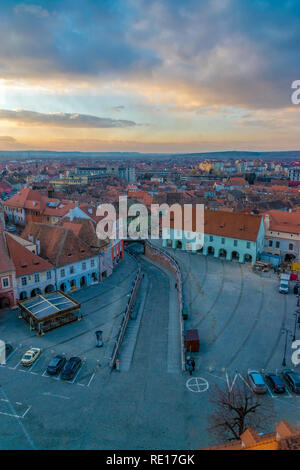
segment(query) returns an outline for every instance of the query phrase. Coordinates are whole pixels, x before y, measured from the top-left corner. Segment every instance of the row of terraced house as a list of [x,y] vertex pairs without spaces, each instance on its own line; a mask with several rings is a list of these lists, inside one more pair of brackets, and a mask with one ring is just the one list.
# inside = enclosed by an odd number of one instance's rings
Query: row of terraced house
[[[68,201],[58,202],[42,196],[36,191],[26,188],[6,202],[4,208],[6,219],[24,228],[20,235],[5,230],[6,221],[2,210],[0,221],[0,307],[15,306],[18,299],[23,300],[27,298],[57,290],[68,292],[97,283],[110,276],[114,268],[123,258],[123,240],[99,240],[95,230],[99,219],[96,215],[96,208],[85,205],[81,207],[77,204]],[[19,220],[10,214],[23,214]],[[51,207],[51,215],[48,210],[53,201],[55,205]],[[42,219],[49,216],[51,221]],[[7,207],[14,208],[8,212]]]

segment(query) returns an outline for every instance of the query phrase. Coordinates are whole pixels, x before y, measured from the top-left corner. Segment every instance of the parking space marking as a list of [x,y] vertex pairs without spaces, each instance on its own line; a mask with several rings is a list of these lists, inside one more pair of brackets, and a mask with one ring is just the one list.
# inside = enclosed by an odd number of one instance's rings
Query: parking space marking
[[17,366],[11,367],[9,368],[12,369],[14,370],[18,368],[17,367],[21,364],[21,360],[15,365]]
[[272,393],[270,388],[266,382],[265,380],[266,387],[269,393],[272,398],[276,398]]
[[63,399],[68,399],[68,400],[71,398],[66,396],[55,394],[50,393],[52,392],[44,392],[43,395],[48,396],[50,396]]
[[27,414],[31,408],[31,404],[30,406],[24,404],[20,402],[15,402],[14,404],[20,407],[27,407],[22,415],[17,413],[14,409],[11,402],[7,399],[5,399],[1,398],[0,401],[6,403],[8,407],[10,404],[11,410],[15,412],[0,411],[0,414],[11,417],[20,419],[24,419]]
[[93,373],[93,374],[89,381],[87,385],[87,387],[89,387],[95,376],[95,373]]

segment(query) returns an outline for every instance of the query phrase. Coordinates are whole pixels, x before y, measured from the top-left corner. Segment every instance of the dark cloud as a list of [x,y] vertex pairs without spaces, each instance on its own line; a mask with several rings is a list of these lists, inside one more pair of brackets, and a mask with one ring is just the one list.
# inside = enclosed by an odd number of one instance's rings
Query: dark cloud
[[26,110],[14,110],[0,109],[0,120],[7,120],[16,122],[23,125],[33,125],[44,126],[42,125],[57,127],[80,128],[123,128],[135,126],[135,122],[127,120],[121,120],[99,117],[91,115],[63,113],[42,113]]
[[143,74],[151,73],[151,69],[160,63],[159,58],[155,52],[131,42],[129,34],[135,17],[135,12],[131,10],[129,6],[121,6],[125,3],[118,0],[96,2],[92,0],[64,0],[63,2],[55,0],[39,2],[23,2],[19,4],[15,2],[3,0],[0,6],[0,69],[2,78],[48,78],[60,76],[79,78],[84,77],[115,77],[121,74],[128,74],[132,73]]
[[285,107],[290,105],[290,84],[299,77],[300,49],[300,15],[299,0],[129,0],[125,2],[120,0],[64,0],[24,1],[19,4],[12,0],[2,0],[0,8],[0,73],[2,78],[17,78],[24,79],[34,77],[44,79],[59,76],[75,80],[82,77],[126,80],[143,78],[158,84],[168,84],[176,90],[177,84],[184,84],[206,104],[220,104],[260,108]]

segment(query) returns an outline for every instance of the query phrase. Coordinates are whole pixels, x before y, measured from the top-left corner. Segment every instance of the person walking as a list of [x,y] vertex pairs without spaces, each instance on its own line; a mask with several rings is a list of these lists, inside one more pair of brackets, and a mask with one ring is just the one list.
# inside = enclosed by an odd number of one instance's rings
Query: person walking
[[192,371],[195,371],[195,362],[194,358],[191,359]]
[[193,368],[192,361],[190,357],[187,357],[187,369],[189,372],[190,376],[192,376]]

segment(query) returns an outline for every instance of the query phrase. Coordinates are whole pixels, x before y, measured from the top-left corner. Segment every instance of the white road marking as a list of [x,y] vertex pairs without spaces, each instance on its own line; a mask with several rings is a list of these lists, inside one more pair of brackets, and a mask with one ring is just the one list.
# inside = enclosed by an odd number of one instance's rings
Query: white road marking
[[90,380],[87,385],[87,387],[89,387],[91,383],[95,376],[95,374],[94,372]]
[[268,391],[272,398],[276,398],[271,391],[271,390],[267,383],[266,382],[265,380],[266,387]]
[[1,414],[9,416],[16,418],[21,429],[31,447],[35,450],[37,449],[34,442],[21,420],[22,418],[23,420],[27,413],[30,409],[31,407],[30,405],[22,416],[17,415],[12,403],[9,400],[2,386],[0,384],[0,391],[5,400],[7,400],[11,413],[9,413],[1,412]]
[[55,394],[50,393],[52,392],[44,392],[43,395],[48,396],[50,396],[63,399],[68,399],[68,400],[71,398],[66,396]]
[[17,364],[16,366],[10,368],[14,370],[18,368],[17,367],[21,364],[21,359]]
[[209,387],[209,384],[207,380],[201,377],[191,377],[191,378],[187,380],[186,385],[189,391],[196,393],[202,393],[207,391]]

